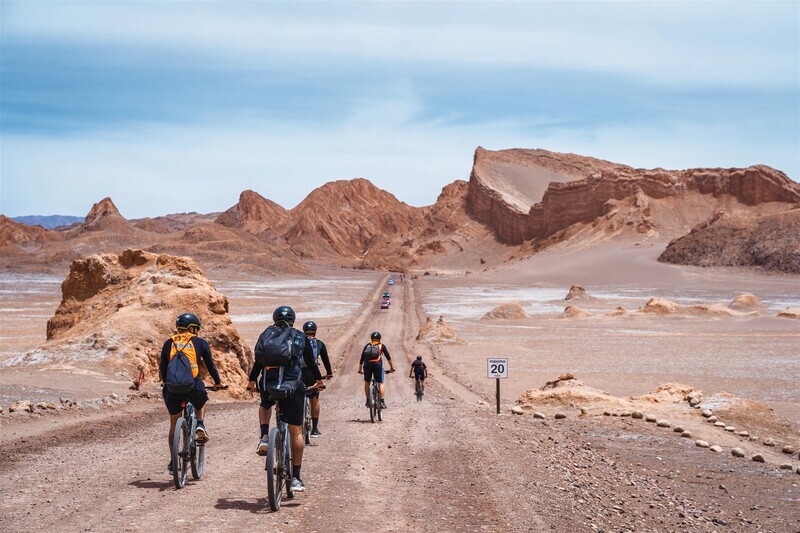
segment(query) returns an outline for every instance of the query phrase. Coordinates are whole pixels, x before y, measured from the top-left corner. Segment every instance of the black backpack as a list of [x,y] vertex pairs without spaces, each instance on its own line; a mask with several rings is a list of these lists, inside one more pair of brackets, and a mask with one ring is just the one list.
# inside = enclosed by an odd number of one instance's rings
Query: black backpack
[[168,364],[165,381],[168,391],[174,393],[187,393],[194,389],[195,383],[194,377],[190,360],[183,350],[191,343],[191,339],[181,347],[173,340],[173,345],[175,346],[176,352],[170,360]]
[[290,365],[295,361],[297,357],[294,340],[293,328],[289,327],[282,328],[272,325],[265,329],[259,337],[254,350],[255,360],[262,365],[270,367],[280,367]]
[[365,356],[365,362],[379,362],[381,358],[382,352],[382,344],[371,344],[367,345],[364,349]]

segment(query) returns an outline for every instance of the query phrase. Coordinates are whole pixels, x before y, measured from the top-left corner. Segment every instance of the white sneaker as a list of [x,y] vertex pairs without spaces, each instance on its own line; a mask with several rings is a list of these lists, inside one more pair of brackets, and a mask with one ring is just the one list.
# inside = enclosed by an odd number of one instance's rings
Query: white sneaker
[[293,477],[291,482],[290,489],[291,491],[296,492],[302,492],[306,489],[302,481],[298,478]]
[[210,436],[206,430],[203,426],[198,425],[195,432],[195,436],[198,443],[206,443],[210,440]]
[[268,438],[269,437],[266,436],[262,437],[257,447],[257,455],[262,456],[266,456],[268,452]]

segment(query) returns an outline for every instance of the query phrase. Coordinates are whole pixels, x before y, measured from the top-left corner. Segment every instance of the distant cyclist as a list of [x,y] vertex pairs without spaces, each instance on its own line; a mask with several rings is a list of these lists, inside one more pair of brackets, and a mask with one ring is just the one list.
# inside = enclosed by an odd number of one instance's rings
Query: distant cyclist
[[[311,321],[307,321],[303,326],[303,331],[307,336],[314,354],[315,363],[318,367],[320,358],[327,372],[323,379],[331,379],[333,374],[326,346],[324,342],[316,338],[317,326],[315,322]],[[318,426],[320,411],[319,391],[315,391],[307,393],[310,401],[312,424],[311,438],[317,438],[321,436]],[[304,384],[308,387],[315,385],[314,375],[304,362],[303,367],[302,376]]]
[[[208,442],[210,436],[204,425],[205,405],[208,399],[208,394],[204,383],[199,376],[198,357],[202,358],[208,372],[214,381],[213,390],[224,389],[217,369],[213,361],[209,344],[197,335],[202,326],[197,316],[190,313],[184,313],[177,317],[176,322],[177,333],[165,342],[161,351],[159,371],[161,380],[164,384],[163,389],[163,399],[170,416],[169,437],[169,447],[172,452],[175,423],[182,414],[182,402],[187,401],[193,405],[197,414],[196,438],[199,443]],[[176,371],[169,368],[170,364],[179,353],[183,354],[172,364],[174,369],[181,360],[186,360],[193,380],[188,392],[171,392],[170,388],[176,388],[174,382]],[[168,466],[170,474],[174,468],[171,461]]]
[[411,364],[411,368],[409,373],[409,377],[413,377],[417,380],[421,382],[423,394],[425,389],[425,380],[428,376],[426,364],[422,361],[422,356],[417,356],[416,360]]
[[390,355],[385,345],[381,344],[381,336],[380,332],[376,331],[371,334],[370,343],[364,346],[361,356],[358,371],[359,374],[364,374],[364,388],[366,399],[366,406],[370,407],[370,384],[373,377],[379,384],[381,408],[386,410],[385,397],[384,372],[382,359],[384,355],[391,366],[389,372],[395,371]]
[[[296,492],[304,491],[305,487],[300,475],[303,455],[304,441],[302,432],[306,387],[300,378],[302,371],[301,359],[295,359],[291,365],[282,367],[266,367],[257,360],[249,374],[248,390],[256,391],[256,382],[263,371],[262,383],[284,380],[297,379],[298,385],[293,395],[278,401],[280,412],[280,419],[288,425],[291,441],[293,468],[290,489]],[[282,330],[292,328],[292,344],[298,346],[306,366],[310,371],[318,387],[323,385],[322,376],[314,359],[313,351],[306,335],[292,327],[296,318],[294,310],[288,306],[279,306],[273,313],[274,326]],[[275,402],[266,391],[260,390],[259,418],[261,438],[256,450],[258,455],[266,455],[268,450],[269,423]]]

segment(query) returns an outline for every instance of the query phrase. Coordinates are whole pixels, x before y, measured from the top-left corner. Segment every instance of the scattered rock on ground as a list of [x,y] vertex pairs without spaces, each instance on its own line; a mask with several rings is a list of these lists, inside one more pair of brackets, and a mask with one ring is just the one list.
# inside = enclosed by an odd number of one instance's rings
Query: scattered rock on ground
[[712,415],[707,418],[707,421],[710,423],[714,423],[718,421],[718,419],[716,416]]
[[715,427],[722,427],[722,428],[726,427],[724,422],[718,421],[717,420],[714,424]]
[[713,414],[713,412],[709,409],[707,409],[702,411],[702,416],[706,418],[708,418],[712,416]]
[[587,318],[593,316],[592,313],[582,309],[577,306],[571,305],[566,307],[560,316],[560,318]]
[[787,307],[785,310],[778,313],[777,316],[783,318],[800,319],[800,308]]
[[762,454],[754,454],[752,457],[752,461],[757,462],[763,463],[766,461],[765,460]]
[[534,412],[534,418],[537,419],[545,419],[546,417],[543,413],[539,412]]
[[560,413],[556,413],[554,417],[556,419],[562,419],[566,418],[566,414],[559,412]]
[[782,453],[791,455],[795,453],[795,450],[794,446],[790,445],[785,445],[782,449]]
[[35,409],[33,403],[29,401],[22,400],[14,403],[9,407],[9,412],[13,413],[16,412],[28,412],[32,413]]
[[744,437],[748,437],[750,436],[748,431],[742,431],[738,433],[739,436]]
[[451,327],[445,323],[444,317],[441,314],[435,322],[429,317],[427,317],[426,323],[422,325],[416,338],[419,341],[425,341],[440,344],[463,344],[463,340],[459,338]]
[[791,470],[794,468],[792,464],[790,463],[782,463],[779,468],[783,470]]
[[717,453],[721,453],[723,451],[721,446],[717,445],[710,446],[709,450]]
[[499,320],[524,319],[529,317],[524,310],[519,302],[509,302],[496,307],[483,315],[482,319],[493,320],[501,319]]
[[674,432],[679,433],[683,433],[685,429],[680,426],[675,426],[673,430]]
[[692,436],[691,432],[689,431],[684,431],[681,435],[681,437],[686,438],[691,438]]
[[647,414],[646,416],[645,414],[645,421],[648,422],[655,423],[656,421],[656,416],[651,414]]
[[725,426],[725,428],[724,428],[726,432],[735,432],[735,427],[733,426]]
[[736,297],[729,305],[730,308],[740,311],[759,311],[765,307],[759,298],[752,294],[743,294]]
[[774,439],[770,438],[766,438],[764,441],[764,445],[772,447],[775,446],[775,442]]
[[645,416],[644,415],[641,411],[634,411],[631,413],[631,417],[635,419],[641,419]]
[[695,443],[697,447],[706,448],[710,447],[709,446],[709,444],[707,441],[701,440],[696,440]]
[[524,410],[519,406],[514,406],[511,408],[511,412],[516,415],[522,415],[524,414]]
[[671,426],[671,424],[669,421],[665,420],[661,420],[657,421],[657,426],[667,428]]
[[738,448],[734,448],[731,450],[731,454],[735,457],[740,457],[740,458],[745,456],[745,452],[740,448],[736,447]]

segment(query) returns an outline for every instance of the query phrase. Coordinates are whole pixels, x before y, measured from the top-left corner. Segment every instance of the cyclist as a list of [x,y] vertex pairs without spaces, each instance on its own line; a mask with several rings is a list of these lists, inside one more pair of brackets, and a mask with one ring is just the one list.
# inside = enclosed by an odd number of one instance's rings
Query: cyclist
[[[292,478],[290,487],[292,491],[301,492],[305,490],[304,484],[300,477],[304,444],[302,432],[303,415],[306,391],[306,387],[301,379],[293,396],[278,401],[280,409],[280,420],[288,424],[291,441],[293,465]],[[257,455],[267,455],[268,447],[269,424],[272,412],[272,408],[275,403],[266,391],[260,391],[259,421],[261,434],[261,438],[257,447]],[[302,369],[302,363],[298,360],[293,363],[294,367],[270,368],[256,361],[249,375],[249,383],[247,389],[252,392],[256,390],[256,382],[263,370],[265,381],[270,380],[271,373],[277,374],[282,370],[287,374],[301,375]],[[316,386],[322,386],[322,376],[314,359],[314,354],[305,334],[297,330],[293,330],[293,337],[300,336],[303,345],[302,358],[313,377]],[[281,329],[292,328],[296,318],[294,310],[288,306],[279,306],[273,313],[273,324]]]
[[[315,322],[311,321],[307,321],[303,326],[303,331],[307,336],[314,354],[314,360],[318,367],[320,358],[326,369],[326,375],[322,378],[327,380],[332,378],[333,374],[326,346],[324,342],[316,338],[317,326]],[[321,434],[318,428],[318,423],[320,411],[319,391],[315,390],[307,393],[310,403],[312,422],[311,438],[319,438]],[[310,370],[304,361],[302,375],[303,383],[308,387],[313,386],[315,382],[315,378]]]
[[426,364],[422,360],[422,356],[417,356],[415,361],[411,363],[411,368],[409,373],[409,377],[413,377],[421,382],[422,390],[424,395],[425,385],[424,379],[425,380],[428,374]]
[[364,346],[361,356],[358,371],[359,375],[363,373],[365,382],[364,389],[366,397],[366,406],[370,407],[370,382],[374,378],[379,384],[381,408],[386,410],[385,397],[384,373],[382,357],[385,356],[390,366],[389,372],[394,372],[395,369],[389,353],[385,345],[381,344],[381,336],[380,332],[376,331],[370,335],[370,343]]
[[[214,381],[213,390],[219,390],[223,388],[219,374],[213,360],[208,342],[197,335],[202,326],[198,317],[191,313],[184,313],[176,318],[177,333],[165,341],[161,351],[159,371],[161,380],[164,384],[162,392],[164,401],[170,417],[169,436],[169,447],[172,452],[175,423],[182,414],[182,401],[188,401],[193,405],[197,414],[196,438],[199,443],[208,442],[210,436],[204,425],[205,405],[208,399],[208,394],[203,380],[199,377],[198,356],[202,358],[208,372]],[[168,390],[167,381],[167,371],[169,363],[178,351],[184,352],[189,361],[194,379],[194,387],[189,393],[173,393]],[[167,470],[172,473],[173,467],[171,460]]]

